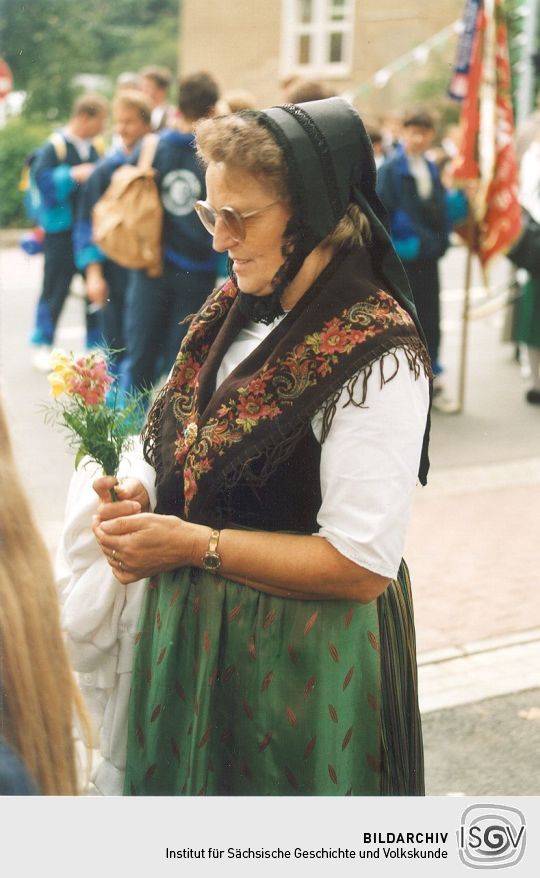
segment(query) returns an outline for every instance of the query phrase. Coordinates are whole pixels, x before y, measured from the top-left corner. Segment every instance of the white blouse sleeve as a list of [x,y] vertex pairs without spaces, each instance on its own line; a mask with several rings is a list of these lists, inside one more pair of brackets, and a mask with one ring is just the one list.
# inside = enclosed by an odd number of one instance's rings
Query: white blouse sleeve
[[[341,554],[370,571],[394,579],[401,561],[417,477],[429,400],[429,385],[423,371],[417,381],[411,372],[403,351],[396,351],[399,367],[394,377],[381,387],[379,367],[376,363],[368,382],[365,407],[347,404],[348,394],[343,391],[327,438],[322,445],[320,471],[322,502],[318,515],[319,536],[328,540]],[[388,380],[397,366],[393,355],[387,355],[383,364],[384,375]],[[320,413],[311,421],[315,436],[320,440],[322,419]]]

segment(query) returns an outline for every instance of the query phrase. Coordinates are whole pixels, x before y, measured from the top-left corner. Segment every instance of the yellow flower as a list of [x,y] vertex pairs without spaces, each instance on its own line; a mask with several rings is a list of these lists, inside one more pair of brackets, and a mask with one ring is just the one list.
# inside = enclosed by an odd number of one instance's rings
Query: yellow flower
[[70,395],[69,384],[69,379],[74,376],[75,372],[73,356],[65,353],[62,349],[56,349],[52,351],[50,359],[51,365],[51,371],[48,376],[48,380],[51,386],[51,393],[55,399],[63,393]]
[[63,374],[59,372],[52,372],[48,374],[48,379],[50,386],[50,391],[54,399],[58,398],[63,393],[68,393],[67,378],[69,373],[67,372]]
[[68,354],[61,349],[54,349],[50,356],[51,369],[54,371],[63,371],[67,369],[72,370],[74,363],[73,356]]

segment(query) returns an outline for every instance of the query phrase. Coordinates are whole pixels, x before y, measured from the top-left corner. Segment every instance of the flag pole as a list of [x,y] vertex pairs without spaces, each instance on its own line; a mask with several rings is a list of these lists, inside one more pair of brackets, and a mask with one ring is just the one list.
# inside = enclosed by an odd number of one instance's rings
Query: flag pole
[[470,211],[464,235],[468,248],[464,284],[460,360],[456,403],[444,409],[453,413],[461,413],[464,407],[468,348],[469,323],[472,318],[470,303],[473,257],[477,255],[482,269],[498,254],[508,248],[519,235],[521,224],[521,213],[518,200],[518,168],[511,134],[514,126],[510,94],[510,69],[508,53],[508,38],[504,14],[504,0],[467,0],[464,19],[466,25],[459,49],[454,80],[460,88],[453,88],[454,93],[462,92],[463,100],[461,113],[462,141],[455,165],[454,181],[474,182],[477,190],[469,193]]
[[457,402],[455,408],[452,413],[460,414],[463,410],[465,400],[466,378],[468,353],[470,302],[473,255],[473,242],[475,219],[471,209],[468,219],[468,242],[464,282],[464,292],[462,308],[461,344],[458,379],[458,389]]

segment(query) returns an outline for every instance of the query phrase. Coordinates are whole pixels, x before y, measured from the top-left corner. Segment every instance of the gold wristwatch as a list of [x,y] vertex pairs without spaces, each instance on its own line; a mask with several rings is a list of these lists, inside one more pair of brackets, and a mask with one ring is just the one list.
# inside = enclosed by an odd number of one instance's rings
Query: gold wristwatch
[[221,565],[222,561],[221,557],[217,550],[220,536],[220,531],[216,529],[212,529],[209,540],[208,547],[202,558],[202,563],[203,569],[212,572],[217,572]]

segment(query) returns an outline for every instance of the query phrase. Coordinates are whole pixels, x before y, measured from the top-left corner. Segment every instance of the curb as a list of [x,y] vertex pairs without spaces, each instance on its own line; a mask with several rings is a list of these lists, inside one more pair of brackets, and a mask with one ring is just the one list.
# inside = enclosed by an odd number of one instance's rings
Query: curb
[[468,644],[464,646],[433,651],[419,656],[418,669],[420,712],[424,715],[529,690],[534,691],[540,689],[540,628]]
[[501,636],[472,642],[465,644],[440,648],[427,651],[418,655],[417,660],[418,667],[423,667],[457,659],[470,657],[474,655],[482,654],[513,646],[540,641],[540,628],[536,628]]

